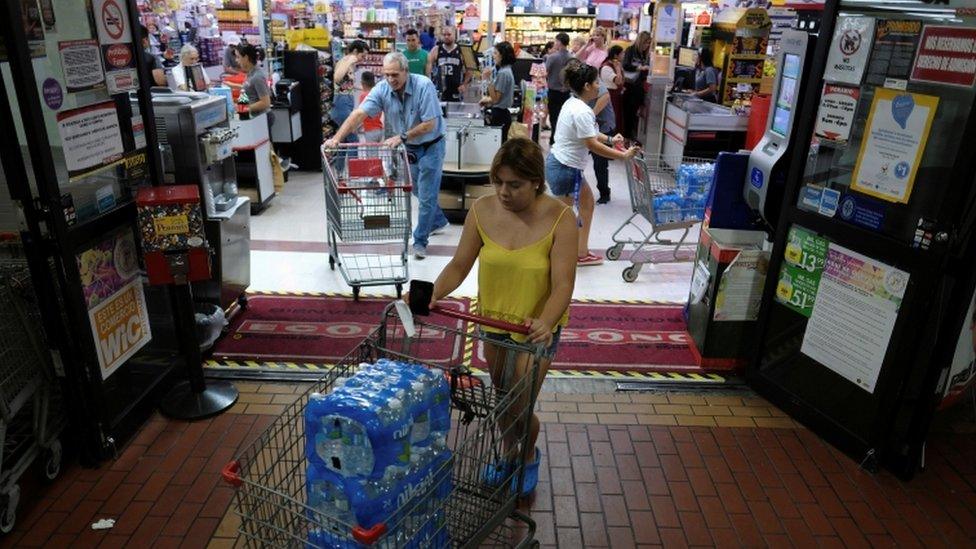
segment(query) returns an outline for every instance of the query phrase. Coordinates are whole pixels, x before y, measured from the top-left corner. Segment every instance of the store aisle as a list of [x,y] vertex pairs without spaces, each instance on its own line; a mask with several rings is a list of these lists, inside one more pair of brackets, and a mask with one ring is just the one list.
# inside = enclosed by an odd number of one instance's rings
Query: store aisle
[[[615,393],[605,394],[542,393],[539,404],[544,433],[539,442],[543,453],[539,485],[533,500],[523,503],[538,523],[537,539],[546,548],[685,546],[762,547],[807,546],[971,546],[976,543],[976,438],[970,407],[955,409],[955,423],[938,422],[929,443],[928,468],[907,484],[885,473],[872,476],[761,398],[748,393]],[[231,507],[232,491],[219,480],[219,469],[270,424],[308,385],[299,384],[263,384],[240,382],[241,399],[225,416],[188,424],[154,416],[115,461],[91,471],[73,465],[52,486],[25,488],[16,530],[0,540],[0,547],[237,547],[238,518]],[[100,518],[117,519],[114,529],[91,531],[90,524]]]
[[[339,273],[329,270],[323,179],[319,172],[292,172],[284,190],[263,213],[252,218],[252,291],[331,292],[350,293]],[[574,297],[578,299],[630,299],[650,301],[682,302],[687,299],[692,271],[693,245],[697,240],[697,227],[688,235],[688,244],[679,253],[679,260],[675,260],[668,249],[655,246],[652,256],[661,264],[644,266],[640,276],[635,283],[625,283],[620,275],[629,264],[626,251],[620,260],[579,269]],[[611,163],[611,184],[613,200],[609,204],[597,206],[590,248],[601,256],[613,244],[612,235],[632,213],[626,177],[622,163]],[[451,225],[444,232],[431,238],[428,258],[422,261],[408,259],[411,278],[433,280],[450,259],[460,237],[461,225]],[[473,296],[476,292],[475,275],[473,271],[456,295]],[[363,294],[393,294],[393,287],[363,288]],[[680,238],[680,232],[665,233],[664,238]],[[639,236],[631,229],[623,235],[634,238]],[[646,223],[639,217],[637,222],[647,228]]]

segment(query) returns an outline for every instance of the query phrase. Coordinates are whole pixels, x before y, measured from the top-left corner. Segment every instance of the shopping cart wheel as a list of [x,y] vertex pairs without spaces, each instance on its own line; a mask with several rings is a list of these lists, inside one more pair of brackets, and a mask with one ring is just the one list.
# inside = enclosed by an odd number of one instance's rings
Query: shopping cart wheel
[[44,460],[43,475],[43,480],[49,482],[56,480],[60,473],[62,464],[62,447],[59,440],[55,440],[50,447],[43,450],[42,456]]
[[353,286],[353,295],[354,301],[359,301],[360,287],[356,286]]
[[396,284],[397,299],[400,299],[402,296],[402,284]]
[[19,504],[20,490],[19,486],[15,484],[7,488],[6,492],[0,496],[0,533],[7,534],[13,530],[16,522],[16,512]]
[[638,277],[639,271],[633,265],[624,269],[622,273],[622,277],[624,281],[630,283],[635,281]]
[[247,309],[248,305],[248,298],[246,294],[243,294],[238,297],[237,302],[239,306],[242,310]]
[[336,263],[334,258],[331,254],[329,257],[329,261],[330,269],[334,271],[335,269],[335,265]]
[[617,260],[620,256],[623,248],[623,244],[618,243],[611,247],[606,250],[606,255],[607,259],[613,261]]

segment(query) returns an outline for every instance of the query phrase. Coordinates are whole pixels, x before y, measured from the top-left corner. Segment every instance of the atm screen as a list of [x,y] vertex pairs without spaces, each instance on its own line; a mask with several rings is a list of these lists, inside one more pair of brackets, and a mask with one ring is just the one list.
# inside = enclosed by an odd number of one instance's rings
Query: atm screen
[[785,137],[789,132],[791,112],[795,105],[800,73],[801,56],[794,54],[784,54],[777,97],[774,106],[773,118],[770,130],[780,136]]

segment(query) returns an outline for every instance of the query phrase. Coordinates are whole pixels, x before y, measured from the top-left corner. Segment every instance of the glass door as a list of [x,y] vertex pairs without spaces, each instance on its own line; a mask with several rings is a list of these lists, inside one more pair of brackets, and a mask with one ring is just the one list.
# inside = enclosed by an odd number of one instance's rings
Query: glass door
[[927,404],[941,367],[941,350],[936,344],[944,311],[940,307],[965,276],[953,271],[951,259],[968,237],[964,222],[973,204],[973,110],[976,88],[976,21],[969,10],[931,7],[927,3],[911,1],[892,3],[856,0],[828,3],[803,109],[807,114],[797,125],[801,139],[793,161],[767,285],[758,356],[749,374],[756,387],[866,464],[884,462],[903,474],[911,474],[920,454],[919,418],[932,412]]
[[11,124],[4,124],[2,160],[5,185],[11,198],[10,207],[3,210],[6,224],[15,220],[28,254],[36,258],[35,278],[52,290],[45,315],[47,327],[58,346],[76,426],[82,432],[84,456],[93,461],[112,455],[118,445],[144,421],[177,362],[168,293],[146,286],[138,246],[134,198],[137,187],[158,181],[156,141],[148,94],[148,71],[135,4],[129,0],[16,0],[3,3],[0,25],[4,39],[0,53],[0,75],[9,112],[1,113]]

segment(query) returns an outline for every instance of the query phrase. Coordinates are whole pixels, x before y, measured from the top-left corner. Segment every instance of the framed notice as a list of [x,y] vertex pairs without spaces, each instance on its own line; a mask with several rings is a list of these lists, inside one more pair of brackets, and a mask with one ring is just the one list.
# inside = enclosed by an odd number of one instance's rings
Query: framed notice
[[84,40],[66,41],[58,43],[65,83],[68,93],[90,90],[101,85],[105,82],[99,45],[95,39]]
[[69,176],[73,178],[119,161],[123,157],[124,149],[121,135],[119,118],[114,101],[107,101],[89,106],[60,112],[57,116],[58,129],[61,139]]
[[876,90],[866,125],[865,134],[852,177],[851,189],[891,202],[908,203],[939,101],[939,97],[903,92],[886,88],[880,88]]
[[875,28],[875,18],[860,16],[841,16],[838,20],[831,44],[824,76],[824,80],[831,82],[855,85],[860,85],[867,64],[868,56],[871,50]]
[[849,140],[860,95],[860,89],[855,87],[840,86],[832,84],[824,84],[818,111],[815,129],[815,135],[819,138],[837,142],[845,142]]
[[93,15],[105,70],[105,78],[109,92],[115,94],[138,88],[138,81],[131,25],[124,8],[125,0],[91,0]]
[[151,340],[148,314],[141,280],[139,276],[138,255],[132,230],[126,228],[109,235],[76,257],[83,288],[83,292],[88,308],[92,334],[96,345],[102,380],[107,378]]

